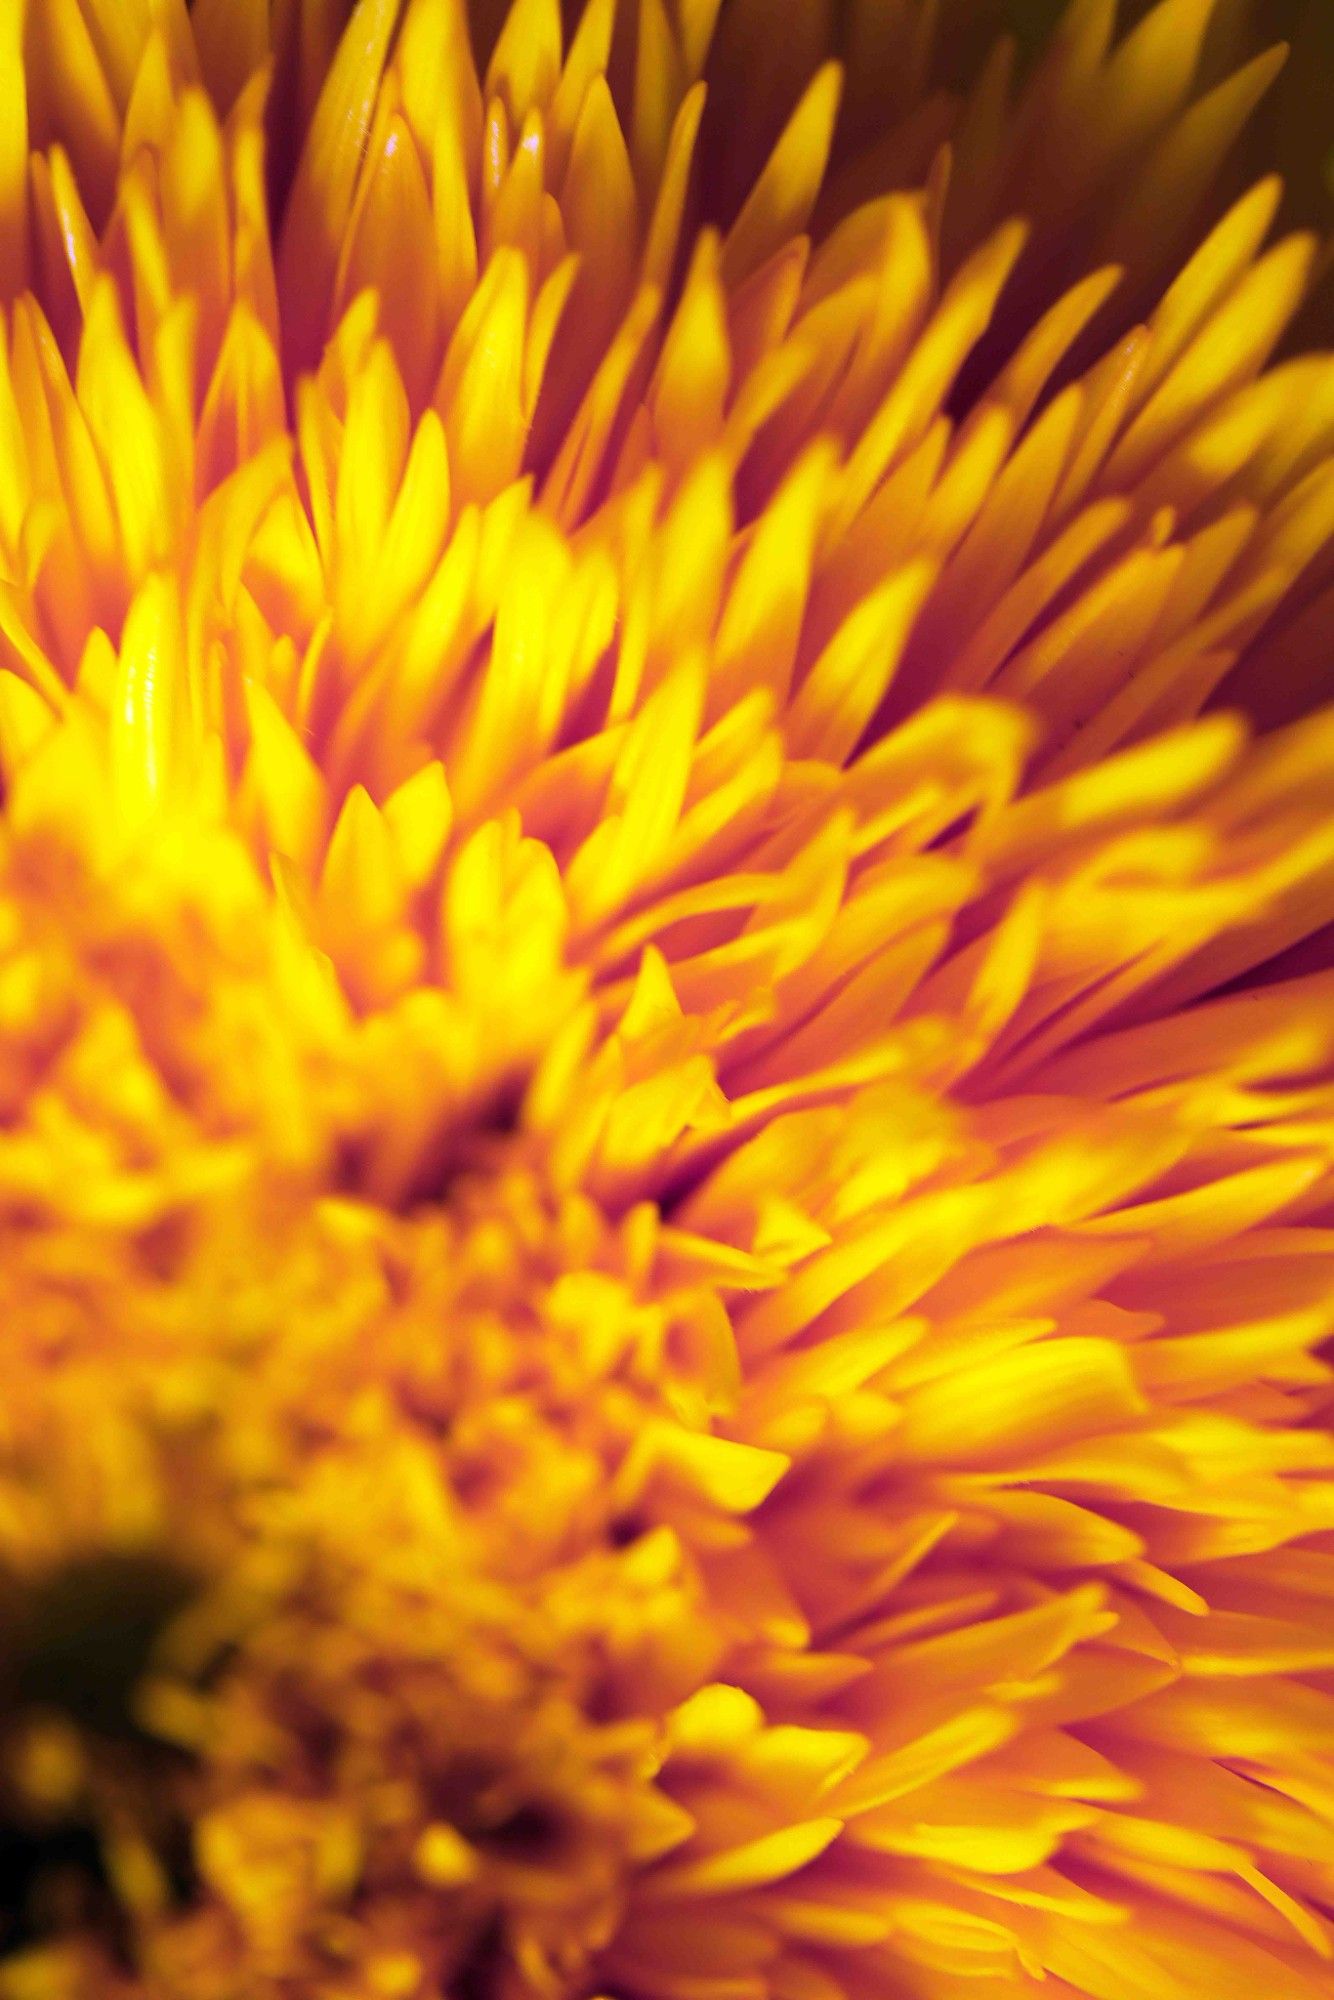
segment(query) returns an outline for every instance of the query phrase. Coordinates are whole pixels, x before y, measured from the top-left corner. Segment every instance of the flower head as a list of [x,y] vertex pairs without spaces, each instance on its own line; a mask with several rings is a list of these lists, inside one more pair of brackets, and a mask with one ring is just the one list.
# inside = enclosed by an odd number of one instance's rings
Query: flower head
[[1328,2000],[1334,1993],[1334,1466],[1327,1340],[1334,1320],[1334,712],[1322,709],[1334,623],[1334,402],[1322,188],[1333,16],[1316,0],[1073,0],[1063,11],[972,0],[590,0],[575,20],[548,0],[0,0],[0,1300],[6,1345],[0,1469],[0,1997],[52,2000]]

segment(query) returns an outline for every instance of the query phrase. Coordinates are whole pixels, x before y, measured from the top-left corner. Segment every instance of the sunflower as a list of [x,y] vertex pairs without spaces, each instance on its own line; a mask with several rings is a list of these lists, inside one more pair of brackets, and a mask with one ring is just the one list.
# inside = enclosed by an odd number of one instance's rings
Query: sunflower
[[1334,10],[1296,0],[1015,0],[355,0],[0,0],[0,2000],[1332,2000],[1334,1959],[1334,920],[1334,393],[1328,243]]

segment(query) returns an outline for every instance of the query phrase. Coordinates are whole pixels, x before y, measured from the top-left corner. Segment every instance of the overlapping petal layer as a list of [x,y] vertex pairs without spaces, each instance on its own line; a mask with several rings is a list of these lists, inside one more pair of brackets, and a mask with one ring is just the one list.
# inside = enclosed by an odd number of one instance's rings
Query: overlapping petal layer
[[1075,0],[1048,34],[1012,39],[986,0],[765,0],[517,1],[508,14],[451,0],[6,0],[0,7],[0,1291],[8,1350],[1,1438],[0,1991],[9,2000],[771,2000],[1326,2000],[1334,1991],[1334,1448],[1327,1343],[1334,1317],[1334,712],[1322,709],[1334,612],[1334,385],[1317,196],[1322,7]]

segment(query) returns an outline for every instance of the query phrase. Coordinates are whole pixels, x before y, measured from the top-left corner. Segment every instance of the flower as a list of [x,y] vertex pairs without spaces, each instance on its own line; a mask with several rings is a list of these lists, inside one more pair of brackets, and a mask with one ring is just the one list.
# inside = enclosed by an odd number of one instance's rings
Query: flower
[[1294,0],[1074,0],[1064,11],[980,0],[590,0],[574,23],[550,0],[136,0],[5,0],[0,7],[0,1250],[0,1997],[37,2000],[1329,2000],[1334,1993],[1334,1227],[1334,711],[1321,708],[1334,618],[1334,386],[1322,217],[1332,15]]

